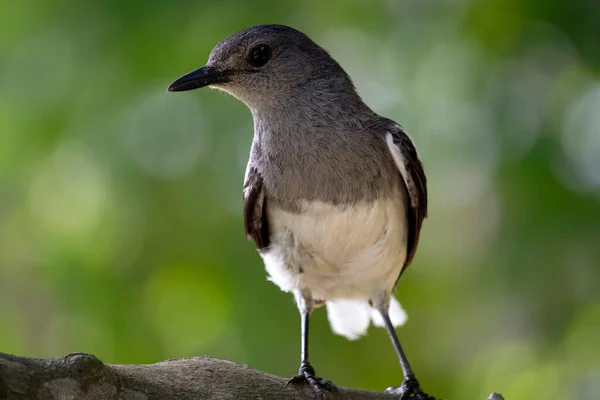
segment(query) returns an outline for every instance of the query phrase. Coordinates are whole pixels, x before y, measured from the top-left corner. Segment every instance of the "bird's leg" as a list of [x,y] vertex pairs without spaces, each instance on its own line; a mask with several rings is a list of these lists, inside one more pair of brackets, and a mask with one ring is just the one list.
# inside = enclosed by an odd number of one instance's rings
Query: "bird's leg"
[[305,292],[298,292],[294,294],[301,316],[301,363],[298,375],[291,378],[286,384],[306,382],[311,386],[317,397],[324,397],[324,390],[329,391],[336,389],[331,381],[327,381],[315,376],[315,371],[308,359],[309,329],[309,320],[314,307],[314,302],[311,295]]
[[401,395],[400,400],[406,400],[410,399],[421,400],[436,400],[435,398],[424,393],[420,387],[419,383],[415,377],[414,373],[403,350],[394,327],[390,319],[388,312],[388,307],[378,309],[383,319],[385,326],[399,359],[403,371],[404,379],[403,383],[401,387],[392,387],[387,389],[386,392],[392,394],[397,394]]

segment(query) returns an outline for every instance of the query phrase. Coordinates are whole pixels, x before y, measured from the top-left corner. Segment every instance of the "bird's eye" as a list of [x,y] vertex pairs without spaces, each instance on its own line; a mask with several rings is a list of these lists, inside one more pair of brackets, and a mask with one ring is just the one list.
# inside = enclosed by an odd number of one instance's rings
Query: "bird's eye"
[[265,65],[269,61],[271,57],[271,51],[269,46],[263,44],[255,47],[250,51],[248,62],[252,65],[256,67],[261,67]]

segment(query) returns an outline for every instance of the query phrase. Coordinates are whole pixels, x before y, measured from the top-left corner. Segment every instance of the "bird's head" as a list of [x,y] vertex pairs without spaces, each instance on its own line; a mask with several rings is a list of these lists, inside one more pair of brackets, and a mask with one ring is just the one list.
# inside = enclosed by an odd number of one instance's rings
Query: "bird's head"
[[276,106],[293,98],[309,94],[324,95],[346,94],[355,90],[347,75],[335,60],[330,57],[328,53],[304,34],[292,28],[280,25],[260,25],[243,30],[234,34],[217,44],[211,52],[206,65],[181,77],[170,85],[168,91],[185,91],[209,86],[229,93],[245,103],[252,109],[258,109],[265,105]]

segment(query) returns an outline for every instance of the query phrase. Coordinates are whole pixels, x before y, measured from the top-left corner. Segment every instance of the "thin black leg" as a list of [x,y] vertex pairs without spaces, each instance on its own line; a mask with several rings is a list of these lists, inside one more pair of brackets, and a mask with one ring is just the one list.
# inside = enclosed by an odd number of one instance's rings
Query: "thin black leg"
[[315,373],[314,369],[309,362],[309,336],[310,314],[306,311],[301,311],[301,365],[299,371],[299,375],[303,375],[307,374],[314,377]]
[[[435,398],[426,394],[422,391],[401,345],[394,327],[389,317],[387,310],[379,310],[384,322],[386,329],[391,340],[400,362],[404,377],[404,381],[400,389],[400,393],[402,394],[401,400],[405,399],[428,400],[435,400]],[[397,393],[396,388],[389,388],[389,392]]]
[[410,378],[414,378],[414,373],[405,354],[397,336],[397,334],[387,312],[380,312],[385,324],[386,329],[394,347],[399,359],[405,380]]
[[308,350],[309,340],[309,327],[310,317],[308,311],[302,311],[301,314],[301,362],[308,362],[308,354],[309,348]]
[[311,297],[298,295],[296,297],[301,316],[301,363],[298,375],[291,378],[287,383],[308,383],[312,388],[318,398],[324,397],[324,391],[330,391],[335,389],[335,386],[329,381],[316,377],[314,368],[310,365],[308,357],[309,353],[309,335],[310,315],[312,311],[312,301]]

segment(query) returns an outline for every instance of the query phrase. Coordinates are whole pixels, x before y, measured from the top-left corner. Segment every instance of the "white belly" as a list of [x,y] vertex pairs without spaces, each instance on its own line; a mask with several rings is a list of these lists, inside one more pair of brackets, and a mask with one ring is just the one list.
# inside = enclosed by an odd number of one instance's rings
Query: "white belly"
[[352,299],[369,301],[375,297],[390,295],[406,258],[407,228],[403,194],[399,192],[391,198],[359,205],[342,207],[318,202],[306,203],[301,213],[293,213],[273,207],[268,210],[271,245],[261,253],[271,280],[284,291],[308,290],[314,299],[328,301],[339,299]]

